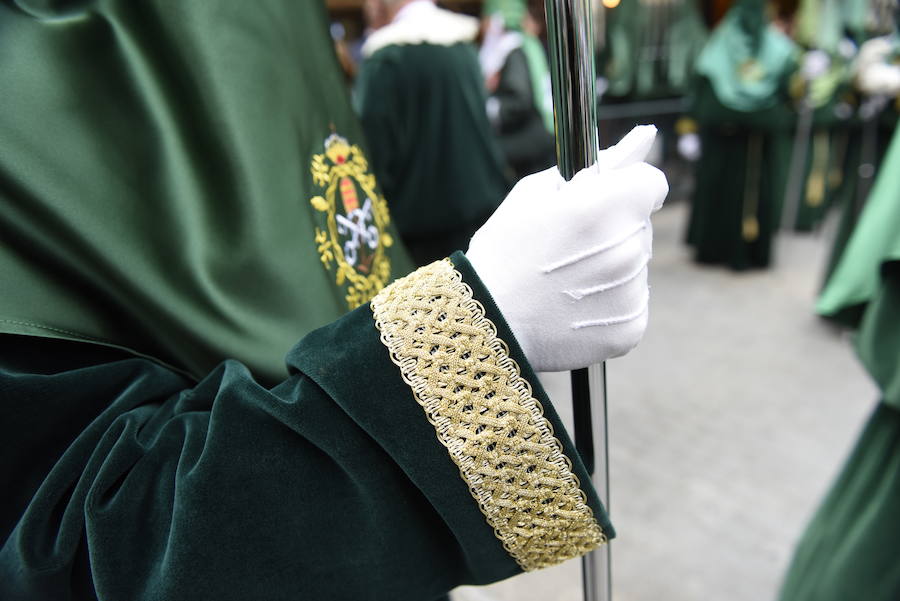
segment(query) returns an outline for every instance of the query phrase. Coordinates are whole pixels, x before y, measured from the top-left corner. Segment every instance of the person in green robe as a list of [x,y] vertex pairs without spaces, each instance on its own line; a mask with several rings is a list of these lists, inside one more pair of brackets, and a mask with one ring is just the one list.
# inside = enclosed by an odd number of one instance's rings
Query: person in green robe
[[534,7],[522,0],[495,0],[485,3],[483,10],[484,38],[478,55],[489,93],[487,104],[488,117],[498,137],[506,161],[516,180],[553,165],[556,158],[549,67],[546,52],[538,36],[543,17],[533,14]]
[[698,123],[702,154],[696,165],[696,181],[687,239],[694,248],[697,262],[724,264],[736,270],[767,267],[770,263],[773,234],[778,227],[790,155],[790,132],[795,118],[788,85],[797,65],[797,48],[789,38],[767,21],[763,0],[740,0],[730,10],[711,36],[696,64],[697,80],[691,96],[692,114]]
[[855,344],[858,356],[881,390],[882,398],[867,423],[841,472],[809,524],[798,545],[780,593],[780,601],[834,601],[852,599],[871,601],[893,601],[900,598],[900,568],[897,535],[900,530],[900,236],[900,136],[899,130],[894,136],[871,195],[842,257],[816,305],[816,311],[822,316],[857,329]]
[[385,194],[404,243],[418,264],[430,262],[460,248],[499,205],[509,188],[502,154],[489,123],[485,108],[486,94],[473,41],[478,31],[478,19],[439,8],[430,0],[383,0],[390,23],[372,33],[362,47],[363,60],[355,87],[355,100],[371,151],[374,171]]
[[[0,597],[3,601],[257,599],[434,599],[459,583],[486,583],[581,555],[615,535],[581,462],[533,372],[561,361],[583,366],[633,348],[645,328],[650,214],[665,196],[664,176],[642,161],[653,139],[646,131],[601,154],[603,170],[585,170],[569,184],[551,169],[519,185],[466,251],[411,272],[368,158],[330,42],[322,3],[167,2],[18,0],[0,7],[0,81],[5,107],[0,113],[0,418]],[[612,240],[616,253],[585,252]],[[583,300],[559,303],[569,291]],[[572,328],[553,321],[579,317]],[[611,283],[601,292],[581,289]]]
[[869,195],[874,180],[894,132],[900,112],[900,43],[897,26],[900,21],[900,10],[893,15],[894,30],[890,35],[874,37],[863,43],[853,66],[853,89],[849,99],[855,108],[855,114],[847,137],[846,154],[843,162],[844,174],[841,184],[836,191],[836,202],[840,207],[841,215],[823,280],[826,285],[840,259]]
[[850,138],[853,110],[850,100],[852,74],[851,65],[857,49],[850,37],[846,11],[837,0],[802,0],[797,11],[793,35],[798,44],[805,49],[801,67],[794,81],[796,96],[801,97],[787,186],[785,192],[783,224],[797,231],[808,232],[819,227],[839,193],[844,180],[848,151],[852,152]]
[[612,8],[605,9],[605,44],[600,58],[601,70],[608,83],[603,101],[622,102],[681,96],[688,92],[692,82],[695,63],[704,46],[708,35],[697,0],[631,0],[618,3]]

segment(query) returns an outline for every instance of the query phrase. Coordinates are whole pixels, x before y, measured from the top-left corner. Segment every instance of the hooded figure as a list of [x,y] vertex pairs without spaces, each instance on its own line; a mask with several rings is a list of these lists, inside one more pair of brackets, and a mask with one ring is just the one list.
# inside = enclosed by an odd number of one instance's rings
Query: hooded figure
[[[900,19],[900,5],[894,5],[894,18],[888,21],[894,29],[889,34],[870,38],[862,44],[850,68],[850,88],[845,99],[853,114],[845,135],[846,152],[843,158],[843,177],[835,192],[834,203],[840,207],[841,215],[825,275],[826,282],[835,268],[852,233],[865,204],[896,127],[900,109],[900,41],[897,24]],[[877,30],[883,32],[885,24],[880,22]]]
[[608,78],[608,87],[603,96],[614,101],[631,101],[680,96],[686,93],[692,82],[695,62],[704,45],[708,34],[696,0],[633,0],[619,3],[615,8],[605,10],[606,28],[606,41],[602,61],[605,66],[602,73]]
[[789,91],[790,76],[796,71],[797,48],[790,39],[768,22],[763,0],[740,0],[727,14],[711,36],[697,62],[697,81],[692,100],[692,112],[699,125],[702,153],[696,168],[696,183],[687,241],[695,247],[697,262],[723,263],[736,270],[768,266],[771,260],[771,239],[779,221],[790,153],[790,133],[794,117]]
[[533,16],[524,0],[493,0],[485,3],[483,10],[485,33],[479,57],[488,90],[487,113],[492,125],[498,136],[506,160],[516,180],[555,164],[555,149],[552,98],[550,87],[550,75],[546,52],[538,36],[540,19]]

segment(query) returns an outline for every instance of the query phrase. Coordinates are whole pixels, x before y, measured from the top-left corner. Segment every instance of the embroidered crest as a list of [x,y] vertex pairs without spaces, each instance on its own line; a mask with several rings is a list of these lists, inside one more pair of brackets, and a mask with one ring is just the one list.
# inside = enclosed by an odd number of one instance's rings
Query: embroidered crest
[[346,287],[346,301],[349,308],[353,309],[367,302],[387,284],[390,278],[391,264],[385,250],[394,243],[386,229],[390,221],[386,200],[377,193],[374,175],[368,172],[368,163],[360,148],[338,134],[332,134],[324,142],[325,153],[313,155],[311,170],[314,184],[323,190],[324,194],[310,199],[311,205],[325,216],[324,228],[316,227],[315,240],[320,259],[327,270],[335,269],[335,284]]

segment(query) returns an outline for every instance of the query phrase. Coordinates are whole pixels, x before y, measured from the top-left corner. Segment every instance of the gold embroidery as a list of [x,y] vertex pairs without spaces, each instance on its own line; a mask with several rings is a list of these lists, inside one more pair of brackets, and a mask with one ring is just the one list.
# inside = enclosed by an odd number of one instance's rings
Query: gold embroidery
[[445,259],[422,268],[382,290],[371,302],[377,328],[394,361],[454,462],[498,539],[524,570],[543,568],[583,554],[607,541],[595,518],[573,469],[532,391],[491,322],[458,271]]
[[390,216],[385,198],[377,193],[374,174],[368,173],[368,163],[359,147],[351,144],[343,137],[333,134],[325,142],[325,153],[312,156],[311,169],[314,184],[324,189],[324,196],[314,196],[309,201],[315,210],[325,214],[325,229],[315,228],[315,243],[323,266],[330,270],[335,263],[335,283],[339,286],[347,285],[346,302],[351,310],[369,301],[391,278],[391,263],[385,249],[393,245],[393,239],[387,232]]

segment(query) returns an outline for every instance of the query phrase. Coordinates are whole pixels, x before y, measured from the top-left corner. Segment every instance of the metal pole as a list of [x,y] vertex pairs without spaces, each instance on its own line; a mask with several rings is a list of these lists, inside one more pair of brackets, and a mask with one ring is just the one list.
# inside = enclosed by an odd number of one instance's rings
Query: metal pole
[[593,38],[590,0],[545,0],[549,45],[557,155],[560,172],[564,178],[571,179],[579,170],[596,162],[598,149],[595,78],[593,54]]
[[[579,171],[595,163],[598,151],[597,109],[593,43],[593,25],[590,0],[544,0],[549,44],[557,156],[560,173],[568,181]],[[571,372],[572,398],[575,423],[575,444],[591,476],[602,502],[609,509],[608,460],[608,446],[606,434],[606,401],[605,364]],[[608,543],[581,559],[584,601],[609,601],[611,597],[611,576],[609,547]]]

